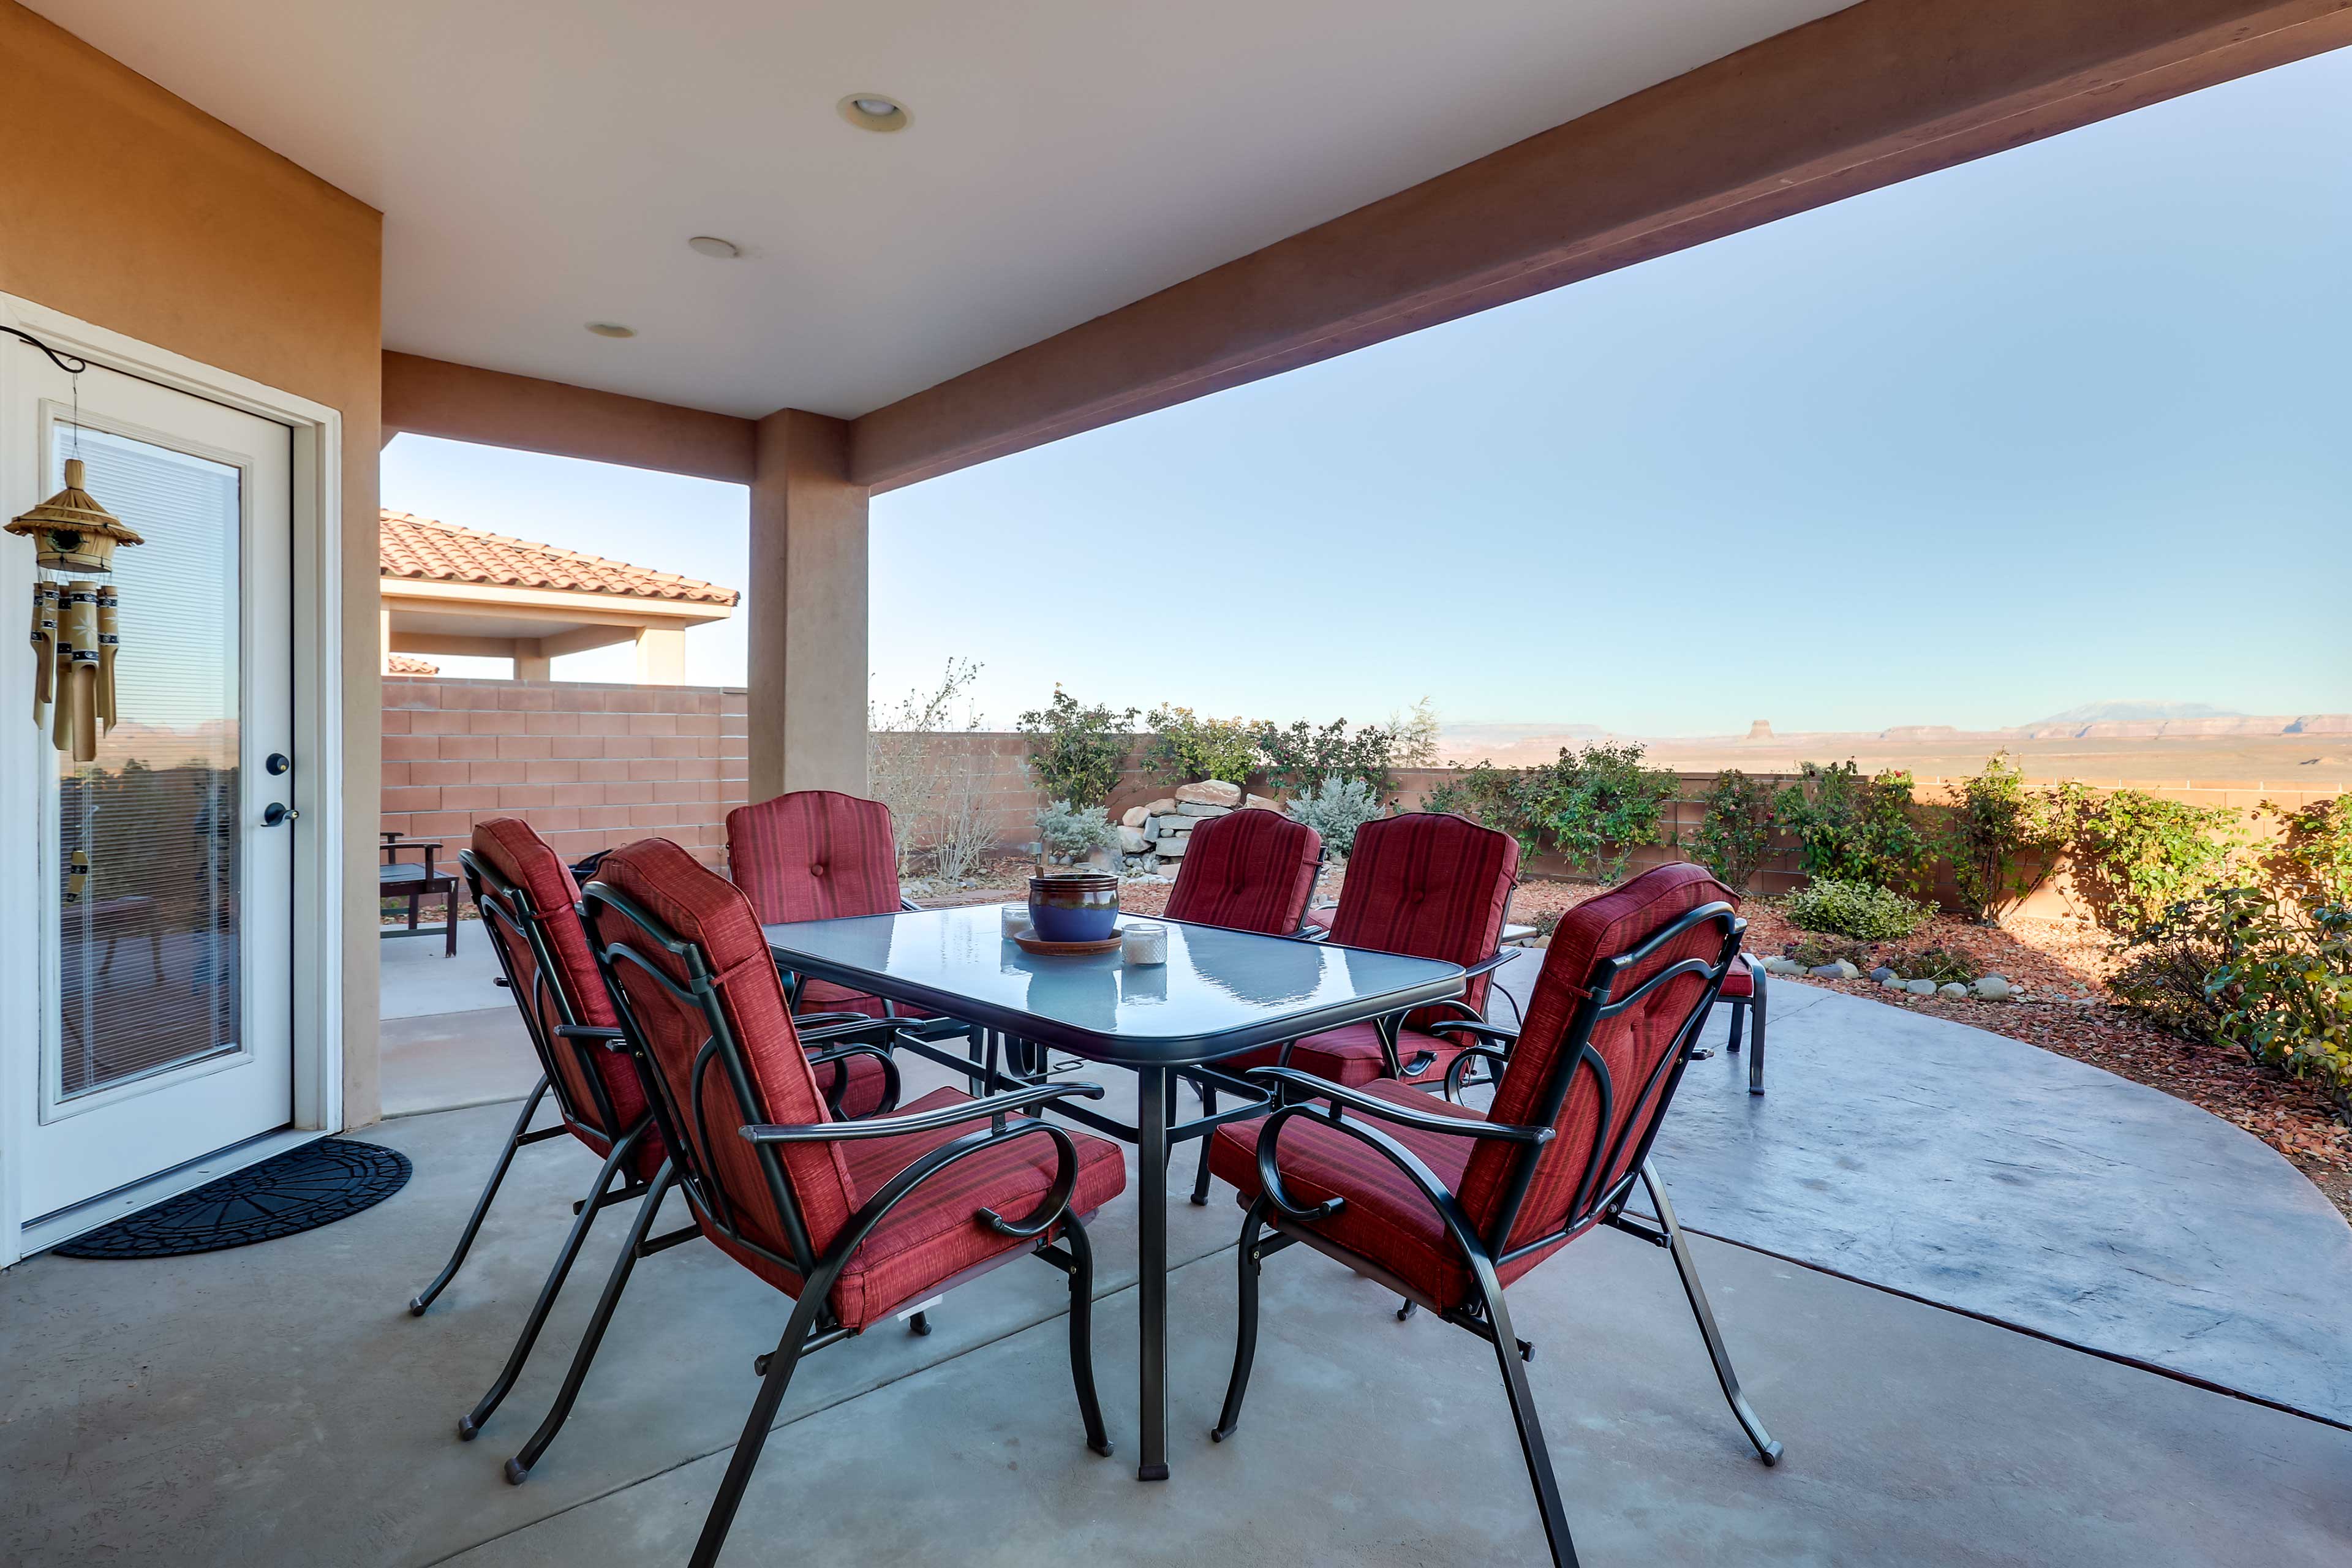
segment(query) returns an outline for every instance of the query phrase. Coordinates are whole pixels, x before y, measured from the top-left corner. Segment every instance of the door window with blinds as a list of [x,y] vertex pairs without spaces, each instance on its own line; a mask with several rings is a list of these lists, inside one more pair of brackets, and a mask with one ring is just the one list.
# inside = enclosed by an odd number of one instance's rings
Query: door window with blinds
[[86,463],[89,490],[140,530],[147,542],[115,555],[122,645],[118,672],[120,724],[100,742],[95,762],[79,764],[58,752],[55,811],[59,1013],[46,1088],[55,1105],[241,1049],[243,963],[239,949],[241,588],[243,499],[238,468],[60,419],[52,428],[55,466],[78,454]]

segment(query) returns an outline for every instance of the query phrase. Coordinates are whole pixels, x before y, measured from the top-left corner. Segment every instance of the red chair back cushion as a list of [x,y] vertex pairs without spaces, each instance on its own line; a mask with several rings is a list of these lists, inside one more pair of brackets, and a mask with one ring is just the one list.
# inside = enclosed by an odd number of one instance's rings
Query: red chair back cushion
[[[1653,869],[1569,911],[1555,931],[1527,1011],[1526,1023],[1487,1114],[1495,1122],[1525,1125],[1538,1119],[1545,1089],[1566,1055],[1567,1038],[1577,1008],[1608,960],[1633,952],[1688,911],[1718,900],[1737,906],[1737,896],[1697,865],[1675,864]],[[1618,1166],[1593,1184],[1596,1194],[1622,1176],[1664,1105],[1659,1092],[1639,1092],[1679,1037],[1705,991],[1705,976],[1694,973],[1661,985],[1633,1008],[1600,1024],[1589,1041],[1608,1068],[1614,1100],[1603,1151],[1625,1134]],[[1592,1073],[1578,1071],[1555,1123],[1559,1134],[1545,1146],[1507,1245],[1518,1247],[1561,1227],[1591,1162],[1601,1097]],[[1518,1148],[1483,1142],[1470,1158],[1460,1194],[1466,1211],[1484,1234],[1499,1211]],[[1720,924],[1699,923],[1615,983],[1614,996],[1628,996],[1651,975],[1685,959],[1717,960],[1725,936]]]
[[892,912],[901,906],[891,813],[883,804],[832,791],[797,791],[730,811],[726,819],[730,875],[748,896],[761,921],[772,923]]
[[[1330,930],[1333,942],[1470,965],[1494,953],[1517,878],[1518,848],[1516,839],[1449,814],[1414,813],[1368,822],[1357,832]],[[1471,980],[1465,1000],[1483,1012],[1490,976]],[[1408,1018],[1411,1027],[1445,1015],[1431,1010]]]
[[[485,910],[483,925],[509,968],[518,1006],[523,1007],[544,1045],[562,1098],[571,1113],[593,1127],[601,1120],[579,1064],[580,1051],[553,1032],[564,1021],[611,1027],[617,1020],[576,910],[578,889],[563,861],[526,822],[511,818],[492,818],[476,824],[469,846],[476,858],[527,896],[553,956],[555,973],[541,974],[530,945],[505,921]],[[593,1058],[620,1126],[598,1129],[609,1140],[617,1137],[644,1115],[647,1104],[634,1069],[625,1058],[599,1049]]]
[[1322,843],[1317,831],[1279,813],[1264,809],[1246,809],[1205,820],[1192,830],[1165,910],[1166,918],[1268,934],[1291,935],[1298,930],[1315,883]]
[[[626,897],[677,937],[698,946],[716,988],[719,1009],[735,1039],[748,1082],[748,1098],[739,1095],[718,1052],[704,1074],[696,1121],[695,1061],[712,1027],[699,1005],[677,996],[626,960],[615,959],[612,968],[693,1148],[688,1155],[706,1181],[719,1187],[735,1223],[751,1240],[785,1258],[793,1254],[758,1152],[738,1131],[748,1122],[813,1123],[832,1120],[790,1018],[783,989],[746,893],[666,839],[646,839],[613,852],[600,867],[596,879]],[[783,1145],[781,1165],[815,1249],[821,1254],[854,1210],[848,1173],[837,1144]],[[684,961],[653,942],[635,922],[609,909],[594,908],[594,937],[600,943],[623,945],[681,987],[689,973]]]

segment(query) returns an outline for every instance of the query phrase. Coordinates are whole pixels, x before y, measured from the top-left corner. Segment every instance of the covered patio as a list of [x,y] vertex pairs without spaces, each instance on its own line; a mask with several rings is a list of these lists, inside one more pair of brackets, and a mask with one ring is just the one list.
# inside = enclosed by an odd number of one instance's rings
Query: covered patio
[[[220,896],[173,937],[238,952],[239,1013],[202,1047],[67,1089],[56,1081],[59,1010],[58,753],[21,722],[1,752],[0,926],[0,1559],[11,1563],[611,1564],[687,1561],[782,1320],[781,1290],[693,1235],[640,1267],[561,1445],[516,1485],[499,1468],[550,1403],[626,1222],[598,1226],[509,1404],[474,1443],[455,1426],[509,1345],[595,1161],[570,1138],[522,1151],[461,1278],[422,1318],[405,1307],[446,1257],[534,1068],[510,994],[456,964],[386,1010],[374,877],[386,664],[399,651],[502,651],[520,664],[628,637],[649,682],[675,682],[678,622],[724,613],[717,591],[621,613],[562,583],[480,605],[460,587],[384,605],[377,457],[402,432],[695,476],[749,492],[747,758],[708,737],[749,798],[867,793],[867,652],[910,607],[868,595],[869,499],[2352,42],[2347,0],[1686,0],[1646,10],[1493,4],[1446,20],[1402,5],[978,13],[950,5],[285,8],[250,0],[130,11],[95,0],[0,0],[0,73],[15,110],[0,212],[0,517],[29,509],[83,427],[236,476],[216,514],[218,644],[264,675],[154,734],[210,737]],[[2352,1280],[2348,1233],[2288,1165],[2202,1111],[2011,1042],[1823,995],[1777,1004],[1773,1094],[1751,1100],[1735,1060],[1696,1059],[1657,1148],[1731,1349],[1788,1458],[1768,1469],[1731,1419],[1660,1242],[1569,1225],[1574,1250],[1510,1287],[1566,1505],[1586,1562],[2340,1563],[2352,1533],[2352,1397],[2339,1315]],[[1496,1373],[1499,1312],[1400,1315],[1397,1294],[1303,1248],[1269,1271],[1249,1419],[1213,1444],[1238,1321],[1234,1189],[1195,1208],[1122,1144],[1128,1186],[1094,1213],[1093,1341],[1114,1459],[1088,1452],[1069,1402],[1074,1292],[1043,1269],[959,1273],[923,1328],[843,1323],[790,1387],[727,1560],[1531,1563],[1548,1552]],[[332,1133],[402,1153],[415,1175],[397,1195],[339,1223],[255,1246],[144,1262],[88,1262],[47,1250],[111,1219]],[[1164,1137],[1155,1080],[1108,1072],[1101,1111]],[[1170,1475],[1138,1475],[1136,1434],[1164,1394]],[[569,1024],[655,1076],[644,1029]],[[974,1079],[909,1056],[902,1100]],[[0,599],[21,604],[35,557],[7,543]],[[31,665],[12,638],[0,697],[20,709]],[[484,752],[529,772],[529,724]],[[147,770],[135,728],[101,766]],[[1534,963],[1502,972],[1523,1011]]]

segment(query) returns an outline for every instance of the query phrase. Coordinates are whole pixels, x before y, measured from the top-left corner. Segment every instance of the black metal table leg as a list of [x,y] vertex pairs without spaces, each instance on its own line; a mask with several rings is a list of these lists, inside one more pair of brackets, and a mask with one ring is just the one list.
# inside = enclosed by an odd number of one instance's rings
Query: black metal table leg
[[1139,1182],[1139,1283],[1141,1446],[1138,1479],[1148,1481],[1167,1479],[1167,1173],[1169,1141],[1168,1111],[1172,1075],[1168,1068],[1139,1068],[1138,1157]]

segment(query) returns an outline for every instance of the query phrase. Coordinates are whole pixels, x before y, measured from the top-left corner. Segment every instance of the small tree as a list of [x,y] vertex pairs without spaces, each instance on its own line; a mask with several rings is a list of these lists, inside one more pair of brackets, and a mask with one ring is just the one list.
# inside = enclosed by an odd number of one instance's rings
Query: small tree
[[1963,783],[1961,799],[1945,823],[1941,847],[1951,862],[1961,901],[1972,918],[1991,924],[2028,898],[2047,879],[2072,833],[2071,797],[2026,788],[2021,773],[2002,752],[1989,758],[1980,773]]
[[1016,728],[1029,743],[1029,772],[1037,787],[1051,799],[1064,800],[1081,806],[1104,805],[1116,786],[1131,746],[1131,728],[1137,710],[1115,710],[1102,705],[1081,705],[1057,684],[1047,706],[1020,714]]
[[1857,882],[1903,892],[1916,889],[1921,882],[1931,846],[1913,817],[1911,774],[1892,769],[1872,776],[1861,775],[1853,761],[1828,765],[1802,763],[1803,781],[1779,793],[1779,815],[1800,839],[1803,868],[1810,877]]
[[1213,779],[1240,784],[1256,769],[1259,758],[1253,733],[1257,727],[1242,719],[1210,719],[1180,705],[1157,707],[1145,719],[1154,736],[1141,762],[1147,773],[1171,786]]
[[928,692],[915,688],[893,704],[869,704],[868,788],[891,812],[899,873],[902,878],[916,875],[920,849],[937,851],[936,873],[953,880],[967,875],[992,841],[985,808],[987,762],[964,737],[979,731],[981,721],[968,697],[982,666],[969,659],[950,658],[939,685]]
[[1701,801],[1703,816],[1693,843],[1700,862],[1737,892],[1747,894],[1751,880],[1768,855],[1778,821],[1773,794],[1769,784],[1737,769],[1721,771]]

